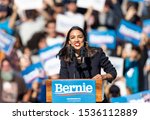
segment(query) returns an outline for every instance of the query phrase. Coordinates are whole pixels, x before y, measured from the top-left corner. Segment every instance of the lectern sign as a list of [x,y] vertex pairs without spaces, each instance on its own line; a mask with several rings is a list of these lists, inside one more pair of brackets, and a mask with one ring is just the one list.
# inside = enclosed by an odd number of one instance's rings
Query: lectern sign
[[94,80],[64,80],[60,79],[62,80],[56,80],[52,81],[52,102],[55,103],[84,103],[84,102],[89,103],[95,103],[96,101],[96,81]]

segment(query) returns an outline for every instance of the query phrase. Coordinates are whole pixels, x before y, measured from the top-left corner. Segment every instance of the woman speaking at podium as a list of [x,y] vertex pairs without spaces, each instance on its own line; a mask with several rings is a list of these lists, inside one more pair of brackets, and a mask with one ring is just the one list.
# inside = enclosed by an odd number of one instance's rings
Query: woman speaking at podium
[[[117,74],[115,69],[111,63],[108,59],[105,54],[101,48],[93,48],[88,46],[86,32],[85,34],[84,30],[77,26],[73,26],[68,32],[65,43],[64,42],[64,47],[59,51],[58,55],[61,61],[60,76],[61,79],[91,79],[102,80],[106,80],[110,82],[115,78]],[[101,68],[103,68],[106,73],[106,74],[101,75]]]

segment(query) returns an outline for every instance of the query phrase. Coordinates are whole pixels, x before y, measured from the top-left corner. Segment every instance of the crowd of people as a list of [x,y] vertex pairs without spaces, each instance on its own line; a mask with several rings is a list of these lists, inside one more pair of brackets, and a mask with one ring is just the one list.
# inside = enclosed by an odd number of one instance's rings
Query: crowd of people
[[[34,81],[29,89],[26,84],[27,84],[22,75],[21,72],[31,65],[41,61],[40,57],[38,53],[41,50],[53,45],[58,44],[62,44],[62,48],[66,37],[66,33],[62,33],[57,31],[57,15],[62,14],[71,17],[77,16],[84,19],[84,24],[83,28],[86,33],[90,32],[92,30],[97,30],[101,31],[110,30],[114,30],[116,31],[122,19],[139,26],[143,29],[143,21],[150,18],[150,2],[135,2],[131,0],[106,0],[103,10],[101,12],[94,10],[92,6],[88,8],[81,8],[77,6],[77,0],[43,0],[43,4],[41,8],[35,9],[25,10],[19,11],[19,7],[15,4],[14,0],[0,0],[0,30],[5,33],[9,34],[15,38],[15,43],[11,52],[9,55],[0,49],[0,102],[46,102],[45,97],[45,84],[46,78],[42,82]],[[105,46],[101,46],[106,55],[116,57],[123,58],[124,62],[124,66],[123,75],[118,77],[111,83],[105,82],[105,94],[109,101],[111,97],[115,97],[137,93],[141,91],[148,90],[150,89],[150,38],[146,33],[142,32],[140,42],[138,46],[136,46],[132,43],[126,41],[116,37],[116,45],[115,49],[110,49]],[[45,72],[47,79],[59,79],[60,75],[56,74],[50,75]],[[123,84],[125,88],[123,88],[118,84]]]

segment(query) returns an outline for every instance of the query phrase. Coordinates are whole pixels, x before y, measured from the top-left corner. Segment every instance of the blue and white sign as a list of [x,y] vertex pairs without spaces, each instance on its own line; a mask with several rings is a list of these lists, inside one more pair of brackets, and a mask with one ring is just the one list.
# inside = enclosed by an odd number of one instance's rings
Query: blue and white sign
[[128,1],[135,2],[144,2],[146,0],[130,0]]
[[0,50],[2,50],[5,54],[10,55],[11,52],[15,43],[15,38],[14,37],[9,35],[10,34],[3,33],[1,30],[0,33]]
[[133,94],[126,96],[119,97],[113,98],[111,98],[111,102],[114,103],[150,103],[150,90],[145,91],[141,92],[134,94]]
[[146,19],[148,20],[144,20],[143,23],[143,32],[146,33],[150,38],[150,19]]
[[19,10],[26,10],[39,9],[41,8],[43,4],[43,0],[14,0],[14,1],[17,6]]
[[60,61],[58,57],[56,59],[56,56],[60,50],[62,46],[60,45],[62,44],[55,44],[57,45],[49,46],[48,47],[43,49],[39,51],[39,55],[43,65],[44,69],[45,70],[47,75],[49,76],[59,74],[60,68]]
[[117,37],[118,37],[122,40],[123,40],[133,43],[133,44],[138,46],[140,42],[141,38],[142,28],[132,23],[128,22],[124,20],[121,20],[120,24],[117,30]]
[[52,103],[95,103],[96,101],[96,81],[94,80],[67,80],[63,79],[65,80],[53,80],[52,83]]
[[128,1],[137,2],[150,2],[150,0],[130,0]]
[[102,45],[106,45],[108,47],[106,48],[115,49],[116,45],[116,35],[115,31],[111,30],[103,31],[93,30],[89,32],[88,35],[88,40],[89,46],[94,47],[98,47],[98,48],[102,46]]
[[22,71],[22,75],[25,81],[25,83],[26,83],[28,88],[30,88],[34,80],[35,81],[40,82],[44,79],[46,78],[45,72],[41,63],[35,63],[37,64],[33,64],[29,66],[24,70]]

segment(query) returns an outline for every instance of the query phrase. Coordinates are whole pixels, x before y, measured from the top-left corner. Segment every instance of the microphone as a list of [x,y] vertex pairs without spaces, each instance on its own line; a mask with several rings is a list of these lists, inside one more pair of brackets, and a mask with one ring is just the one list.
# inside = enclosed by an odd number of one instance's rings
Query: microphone
[[68,55],[69,55],[71,61],[74,61],[75,59],[75,51],[74,46],[73,48],[70,44],[68,51]]
[[85,61],[85,57],[87,57],[87,51],[85,47],[83,47],[85,46],[81,47],[80,52],[81,59],[81,63],[84,63]]

